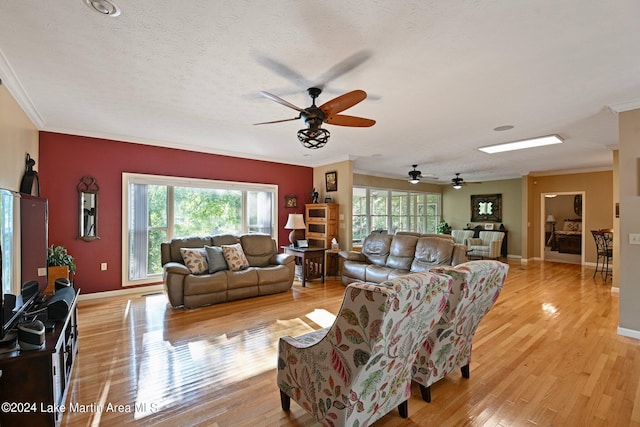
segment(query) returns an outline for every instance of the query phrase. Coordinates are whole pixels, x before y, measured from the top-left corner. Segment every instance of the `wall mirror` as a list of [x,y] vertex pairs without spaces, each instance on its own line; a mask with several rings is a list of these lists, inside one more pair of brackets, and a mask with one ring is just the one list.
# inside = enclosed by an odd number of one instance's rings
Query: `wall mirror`
[[86,241],[92,241],[100,238],[97,233],[98,199],[98,194],[99,188],[95,179],[90,176],[83,176],[77,187],[79,195],[79,203],[80,207],[79,218],[79,239]]
[[501,203],[501,194],[491,194],[487,195],[471,195],[471,222],[483,222],[485,221],[502,222]]

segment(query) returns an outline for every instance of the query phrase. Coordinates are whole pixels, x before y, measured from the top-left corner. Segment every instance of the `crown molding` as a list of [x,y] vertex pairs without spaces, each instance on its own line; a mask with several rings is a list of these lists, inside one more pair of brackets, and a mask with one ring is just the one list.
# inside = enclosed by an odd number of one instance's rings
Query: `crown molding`
[[606,105],[610,110],[616,114],[623,112],[638,109],[640,108],[640,98],[636,98],[631,100],[613,104]]
[[2,51],[0,49],[0,77],[2,78],[2,82],[7,88],[9,92],[13,97],[38,130],[42,130],[45,124],[44,120],[35,107],[33,103],[21,84],[11,66]]

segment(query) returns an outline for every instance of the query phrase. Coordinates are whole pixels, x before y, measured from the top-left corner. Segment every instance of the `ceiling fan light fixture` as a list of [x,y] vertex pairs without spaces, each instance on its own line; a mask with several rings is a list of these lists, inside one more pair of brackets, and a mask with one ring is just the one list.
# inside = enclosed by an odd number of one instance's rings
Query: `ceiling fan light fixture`
[[464,179],[460,177],[460,173],[455,173],[456,177],[451,180],[453,188],[457,190],[462,188],[462,184],[464,183]]
[[314,149],[318,149],[324,147],[327,143],[331,134],[328,130],[320,128],[308,128],[306,129],[300,129],[297,134],[299,140],[305,148]]
[[416,170],[417,164],[415,165],[411,165],[413,166],[413,170],[409,171],[408,174],[410,178],[409,178],[408,182],[412,184],[416,184],[420,182],[421,175],[421,171]]

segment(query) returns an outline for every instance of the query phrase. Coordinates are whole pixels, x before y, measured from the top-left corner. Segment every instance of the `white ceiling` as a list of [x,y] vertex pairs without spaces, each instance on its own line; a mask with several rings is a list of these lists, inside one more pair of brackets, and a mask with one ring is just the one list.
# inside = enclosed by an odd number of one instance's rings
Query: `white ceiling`
[[[357,173],[403,178],[415,162],[424,174],[433,174],[447,184],[457,171],[468,181],[516,178],[528,173],[611,169],[613,148],[617,142],[617,110],[640,107],[640,3],[636,0],[564,0],[510,1],[450,0],[366,1],[358,0],[293,1],[113,0],[123,10],[119,17],[100,16],[81,1],[0,0],[0,78],[39,129],[312,166],[352,159]],[[297,112],[258,95],[261,90],[273,93],[304,109],[312,103],[305,90],[312,85],[324,85],[318,105],[353,89],[364,89],[370,97],[343,113],[378,120],[372,128],[352,128],[324,125],[332,133],[328,145],[318,150],[303,149],[295,134],[304,125],[298,121],[258,126],[252,123],[297,117]],[[555,133],[566,140],[562,145],[490,155],[478,151],[477,147]],[[512,130],[497,132],[495,126],[514,125]]]

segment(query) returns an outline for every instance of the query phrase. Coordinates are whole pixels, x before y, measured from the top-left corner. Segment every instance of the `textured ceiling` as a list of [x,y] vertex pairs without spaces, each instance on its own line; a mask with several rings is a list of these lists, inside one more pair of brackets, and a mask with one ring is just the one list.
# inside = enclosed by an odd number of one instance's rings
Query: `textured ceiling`
[[[635,0],[496,1],[426,0],[365,2],[350,0],[249,2],[241,1],[114,0],[123,11],[119,17],[100,16],[81,1],[0,0],[0,78],[39,129],[312,166],[352,159],[357,173],[404,178],[412,164],[446,184],[458,171],[466,181],[514,178],[530,173],[611,169],[611,149],[617,142],[617,110],[640,107],[640,3]],[[370,129],[324,125],[332,133],[328,145],[318,150],[304,149],[295,136],[304,123],[297,121],[258,126],[252,123],[297,117],[297,112],[258,95],[261,90],[273,93],[304,109],[312,103],[305,90],[312,85],[324,86],[318,105],[352,89],[364,89],[370,97],[343,113],[377,120]],[[478,151],[477,147],[554,133],[566,140],[562,145],[490,155]],[[512,130],[495,132],[495,126],[514,125]]]

